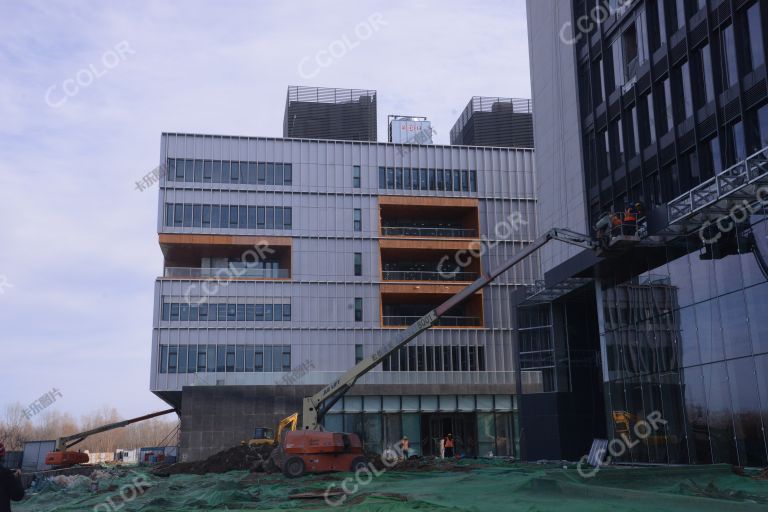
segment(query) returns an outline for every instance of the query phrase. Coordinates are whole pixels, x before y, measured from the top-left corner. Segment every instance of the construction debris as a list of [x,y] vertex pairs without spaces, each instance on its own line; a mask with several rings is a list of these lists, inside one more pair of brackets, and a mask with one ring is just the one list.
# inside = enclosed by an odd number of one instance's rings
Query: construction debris
[[203,461],[187,462],[182,462],[156,468],[151,473],[160,477],[178,474],[195,474],[200,475],[210,473],[223,473],[231,471],[240,471],[244,470],[258,472],[266,471],[270,469],[271,454],[274,448],[267,445],[255,446],[241,445],[215,454]]

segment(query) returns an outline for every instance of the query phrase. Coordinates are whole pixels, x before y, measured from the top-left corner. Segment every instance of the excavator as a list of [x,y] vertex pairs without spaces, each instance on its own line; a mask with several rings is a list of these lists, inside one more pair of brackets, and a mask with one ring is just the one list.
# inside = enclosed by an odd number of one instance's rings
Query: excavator
[[630,235],[620,234],[609,239],[597,239],[565,229],[555,228],[545,233],[506,262],[481,277],[422,317],[406,329],[397,333],[392,339],[376,352],[364,359],[311,397],[303,398],[302,429],[286,433],[284,441],[273,451],[272,459],[288,478],[294,478],[309,473],[336,471],[355,471],[367,464],[359,436],[353,433],[324,432],[321,421],[328,412],[360,378],[390,355],[436,324],[441,317],[454,307],[462,303],[478,291],[486,287],[499,276],[536,252],[548,242],[555,240],[593,250],[600,254],[625,250],[641,240],[635,232]]
[[79,464],[87,464],[89,460],[88,454],[77,451],[70,451],[69,448],[81,442],[90,436],[156,417],[175,412],[175,408],[165,410],[126,420],[105,425],[86,431],[59,438],[56,441],[55,449],[47,454],[44,463],[58,469],[70,467]]
[[266,427],[256,427],[255,429],[253,438],[247,441],[242,441],[240,445],[257,446],[261,446],[265,445],[274,446],[278,445],[282,438],[282,433],[287,427],[289,431],[295,431],[298,423],[298,413],[293,413],[279,422],[276,434],[273,429]]

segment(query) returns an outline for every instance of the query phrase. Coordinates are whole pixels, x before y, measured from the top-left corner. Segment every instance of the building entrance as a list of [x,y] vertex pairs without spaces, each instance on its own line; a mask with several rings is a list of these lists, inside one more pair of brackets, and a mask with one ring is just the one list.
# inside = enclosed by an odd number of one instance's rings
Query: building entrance
[[422,413],[421,424],[422,433],[421,438],[423,455],[440,456],[440,442],[447,434],[452,433],[455,443],[455,454],[467,457],[477,457],[477,417],[475,413]]

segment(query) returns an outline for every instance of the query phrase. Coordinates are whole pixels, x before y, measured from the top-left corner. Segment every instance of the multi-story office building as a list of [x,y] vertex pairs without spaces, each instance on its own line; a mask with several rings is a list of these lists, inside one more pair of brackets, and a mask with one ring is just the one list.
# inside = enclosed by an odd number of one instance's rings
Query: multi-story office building
[[297,86],[289,86],[287,95],[283,127],[283,136],[287,138],[307,138],[331,140],[377,141],[377,119],[376,90],[366,90]]
[[[616,212],[639,201],[647,220],[647,238],[618,257],[597,257],[593,252],[555,247],[542,254],[544,278],[539,287],[519,296],[522,374],[532,368],[545,374],[540,386],[526,388],[520,404],[524,456],[576,458],[587,452],[592,438],[619,438],[623,432],[639,443],[613,456],[623,460],[670,463],[726,463],[764,467],[768,461],[768,293],[768,222],[765,199],[768,195],[768,93],[765,62],[768,0],[652,0],[640,1],[530,0],[527,4],[537,153],[538,212],[540,230],[558,226],[586,232],[604,212]],[[659,414],[666,422],[647,437],[638,436],[633,426],[651,414]]]
[[451,144],[458,145],[490,146],[499,147],[534,148],[534,139],[531,100],[519,99],[475,96],[471,99],[459,118],[451,129],[450,136]]
[[[151,390],[181,411],[181,454],[192,461],[247,439],[256,425],[273,426],[284,416],[300,409],[302,399],[334,380],[363,357],[380,349],[392,336],[475,279],[481,271],[499,264],[530,241],[536,225],[532,150],[180,134],[162,134],[161,161],[169,165],[159,192],[158,233],[164,260],[163,274],[156,280]],[[361,433],[367,447],[377,450],[407,434],[417,453],[436,453],[439,439],[450,431],[459,441],[459,449],[466,454],[516,454],[516,384],[511,295],[516,288],[533,283],[540,262],[533,257],[449,313],[442,321],[362,378],[325,419],[326,428]],[[478,258],[467,251],[480,248]]]

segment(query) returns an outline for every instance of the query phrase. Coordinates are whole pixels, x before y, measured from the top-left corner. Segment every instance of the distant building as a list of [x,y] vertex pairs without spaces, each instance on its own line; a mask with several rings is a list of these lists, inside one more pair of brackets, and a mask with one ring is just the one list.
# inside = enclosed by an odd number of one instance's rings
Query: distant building
[[377,120],[376,91],[368,90],[290,86],[288,89],[283,129],[283,137],[288,138],[361,141],[375,142],[377,138]]
[[425,117],[394,115],[388,116],[388,140],[390,143],[407,144],[433,144],[433,135],[434,131],[429,120]]
[[[162,134],[161,161],[169,166],[160,183],[158,235],[165,265],[156,281],[151,391],[181,411],[180,449],[183,460],[198,460],[250,438],[256,426],[274,427],[282,417],[301,409],[301,401],[386,344],[391,337],[529,243],[536,225],[532,150],[226,136]],[[408,434],[414,453],[435,455],[442,437],[452,432],[464,454],[516,455],[514,350],[510,298],[514,290],[534,283],[538,261],[535,256],[451,311],[434,327],[364,376],[324,419],[326,429],[360,433],[367,449],[379,451]],[[465,258],[471,248],[483,246],[481,240],[491,240],[480,258]],[[513,231],[500,240],[498,225]]]
[[452,145],[492,146],[499,147],[534,148],[533,123],[531,100],[523,99],[484,97],[474,96],[450,131],[450,140]]

